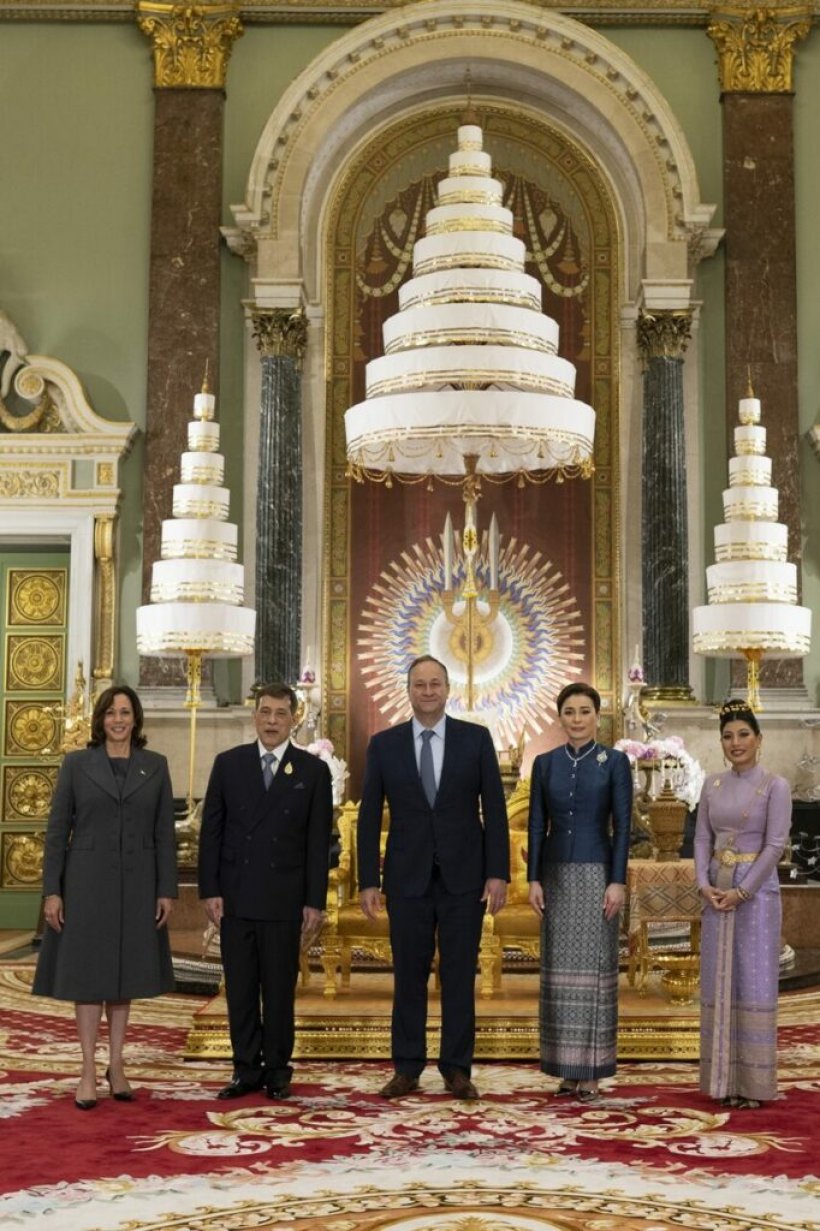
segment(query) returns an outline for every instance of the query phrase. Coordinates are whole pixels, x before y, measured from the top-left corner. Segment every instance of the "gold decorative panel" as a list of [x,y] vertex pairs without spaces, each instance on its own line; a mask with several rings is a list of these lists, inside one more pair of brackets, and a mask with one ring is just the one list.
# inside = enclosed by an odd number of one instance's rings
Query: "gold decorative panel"
[[64,636],[10,635],[7,640],[5,689],[9,692],[55,690],[61,687],[64,676]]
[[39,888],[41,884],[44,852],[44,831],[18,832],[5,832],[0,840],[0,886],[4,889],[13,889],[31,891]]
[[10,569],[8,575],[8,626],[33,625],[48,625],[57,626],[66,624],[67,571],[63,569],[33,570]]
[[28,757],[38,754],[48,755],[56,748],[58,732],[57,719],[49,711],[60,704],[61,698],[52,697],[35,702],[6,700],[5,704],[4,739],[3,752],[5,756]]
[[58,772],[57,766],[47,766],[39,763],[26,765],[8,765],[3,768],[2,809],[2,820],[11,823],[38,821],[47,822],[52,796]]

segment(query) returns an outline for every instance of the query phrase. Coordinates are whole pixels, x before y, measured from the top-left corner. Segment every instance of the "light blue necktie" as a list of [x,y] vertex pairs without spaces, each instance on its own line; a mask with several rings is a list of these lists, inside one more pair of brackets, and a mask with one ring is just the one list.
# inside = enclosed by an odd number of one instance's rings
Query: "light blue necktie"
[[432,730],[427,729],[421,732],[422,745],[420,756],[420,774],[422,785],[430,807],[434,807],[437,791],[431,741],[434,735]]
[[263,781],[266,792],[269,789],[273,781],[274,773],[273,765],[277,762],[275,754],[269,752],[264,754],[262,758],[263,766]]

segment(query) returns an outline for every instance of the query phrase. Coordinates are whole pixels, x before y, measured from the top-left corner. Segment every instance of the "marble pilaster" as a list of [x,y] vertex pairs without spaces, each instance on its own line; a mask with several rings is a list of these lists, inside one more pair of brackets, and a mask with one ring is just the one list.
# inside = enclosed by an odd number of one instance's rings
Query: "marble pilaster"
[[[767,451],[773,462],[773,482],[780,492],[780,520],[789,527],[788,559],[798,563],[801,557],[797,340],[795,205],[792,72],[794,44],[809,33],[811,18],[809,9],[724,9],[715,14],[708,30],[718,49],[723,109],[726,346],[726,413],[728,438],[736,424],[738,398],[744,397],[749,381],[763,405],[763,423],[767,430]],[[763,687],[803,689],[802,661],[764,660],[760,677]],[[733,664],[733,684],[745,687],[745,664]]]
[[299,677],[302,612],[302,456],[301,366],[307,337],[306,320],[301,309],[255,309],[252,315],[254,335],[262,356],[262,368],[256,525],[255,599],[257,615],[255,680],[258,684],[279,681],[295,684]]
[[683,385],[683,356],[692,327],[691,310],[642,312],[638,319],[638,345],[643,360],[642,513],[643,668],[648,684],[646,695],[653,700],[689,701],[693,696],[688,677],[689,645],[688,526]]
[[[160,555],[161,520],[170,516],[173,483],[178,480],[179,454],[187,447],[186,432],[194,393],[201,387],[207,361],[210,387],[218,389],[220,286],[220,231],[222,200],[222,155],[225,69],[233,41],[242,31],[232,6],[177,7],[142,2],[137,5],[139,27],[152,40],[154,57],[155,110],[150,259],[145,454],[143,481],[143,600],[148,602],[152,564]],[[182,685],[185,673],[180,659],[141,658],[140,685]]]

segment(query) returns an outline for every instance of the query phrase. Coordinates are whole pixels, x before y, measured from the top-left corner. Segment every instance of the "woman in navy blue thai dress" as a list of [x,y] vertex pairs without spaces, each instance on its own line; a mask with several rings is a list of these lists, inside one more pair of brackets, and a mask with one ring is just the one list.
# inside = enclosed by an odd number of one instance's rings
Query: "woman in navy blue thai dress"
[[565,744],[536,758],[532,769],[528,845],[529,902],[542,920],[541,945],[540,1043],[542,1072],[561,1079],[557,1094],[573,1095],[585,1103],[598,1099],[598,1079],[613,1075],[616,1069],[619,914],[624,902],[632,807],[632,777],[627,756],[596,741],[601,696],[590,685],[579,683],[566,686],[557,697],[558,718],[568,738]]

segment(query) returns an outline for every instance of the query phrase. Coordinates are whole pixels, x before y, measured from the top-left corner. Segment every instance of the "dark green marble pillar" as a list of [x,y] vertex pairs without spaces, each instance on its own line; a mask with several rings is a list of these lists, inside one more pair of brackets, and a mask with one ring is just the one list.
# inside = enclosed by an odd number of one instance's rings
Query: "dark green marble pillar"
[[302,615],[302,444],[301,363],[306,342],[306,321],[301,310],[279,309],[253,310],[253,331],[262,356],[262,369],[256,509],[255,602],[257,614],[255,664],[255,684],[279,681],[295,684],[300,674],[300,642]]

